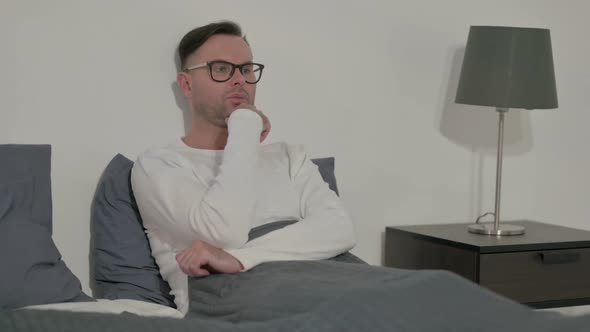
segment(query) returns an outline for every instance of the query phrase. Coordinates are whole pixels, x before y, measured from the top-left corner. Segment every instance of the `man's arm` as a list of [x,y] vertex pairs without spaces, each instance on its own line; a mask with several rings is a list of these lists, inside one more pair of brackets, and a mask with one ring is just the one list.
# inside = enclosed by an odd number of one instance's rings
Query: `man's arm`
[[166,229],[178,242],[191,243],[196,240],[202,240],[216,247],[229,248],[239,248],[246,242],[255,205],[255,197],[251,194],[255,187],[255,176],[258,157],[257,151],[262,129],[262,118],[253,111],[240,109],[233,112],[228,121],[229,135],[219,172],[210,184],[199,178],[190,165],[183,165],[176,161],[171,161],[164,158],[147,156],[139,159],[134,166],[132,174],[132,183],[137,202],[144,220],[153,229]]
[[300,194],[300,201],[303,219],[296,223],[272,232],[245,244],[242,248],[232,249],[226,249],[226,252],[238,259],[246,270],[264,262],[290,260],[314,260],[330,258],[351,249],[356,243],[353,224],[341,201],[322,179],[317,168],[307,157],[302,149],[290,148],[290,157],[294,184]]

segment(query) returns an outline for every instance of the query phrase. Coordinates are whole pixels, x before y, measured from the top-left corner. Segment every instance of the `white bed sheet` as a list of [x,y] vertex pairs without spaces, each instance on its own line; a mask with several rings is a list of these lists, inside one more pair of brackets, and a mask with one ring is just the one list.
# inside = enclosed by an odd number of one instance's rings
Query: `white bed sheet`
[[579,306],[561,307],[544,309],[540,309],[538,310],[547,311],[558,312],[564,315],[569,316],[578,316],[590,314],[590,305],[581,305],[583,306]]
[[57,310],[77,312],[87,312],[110,313],[119,314],[125,312],[136,314],[142,316],[152,316],[176,318],[183,318],[183,314],[177,310],[169,307],[157,304],[134,300],[126,299],[109,300],[107,299],[99,299],[95,302],[77,302],[37,305],[24,307],[27,309],[46,310]]

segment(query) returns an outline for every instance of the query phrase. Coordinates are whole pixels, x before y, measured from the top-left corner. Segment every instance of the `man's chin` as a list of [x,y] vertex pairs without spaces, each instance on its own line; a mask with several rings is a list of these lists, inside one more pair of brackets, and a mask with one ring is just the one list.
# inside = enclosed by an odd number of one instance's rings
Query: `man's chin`
[[216,125],[220,128],[227,129],[228,127],[227,123],[225,119],[221,119],[223,120],[217,121]]

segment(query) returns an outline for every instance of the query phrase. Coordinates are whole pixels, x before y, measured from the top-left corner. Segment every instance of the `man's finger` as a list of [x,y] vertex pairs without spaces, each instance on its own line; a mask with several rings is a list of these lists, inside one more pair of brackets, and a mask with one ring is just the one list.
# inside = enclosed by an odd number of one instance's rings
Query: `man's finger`
[[190,274],[186,273],[192,277],[205,277],[211,274],[210,272],[204,269],[198,268],[193,268],[195,269],[191,269]]
[[186,255],[186,250],[184,250],[182,251],[178,253],[177,253],[175,257],[177,262],[180,264],[183,260]]
[[186,249],[176,255],[176,259],[179,264],[181,264],[185,261],[186,257],[188,254],[188,250]]
[[189,267],[181,262],[180,260],[178,263],[178,264],[180,268],[182,271],[183,272],[188,275],[189,273]]
[[261,143],[265,140],[269,133],[269,132],[270,131],[266,130],[262,132],[260,139],[260,143]]
[[260,115],[263,121],[263,129],[261,133],[260,142],[261,143],[265,140],[269,133],[271,128],[271,126],[270,122],[268,118],[265,114],[260,111],[256,112]]
[[210,274],[205,268],[202,268],[206,265],[206,261],[205,261],[202,256],[197,256],[189,263],[189,267],[188,269],[190,273],[189,275],[191,276],[198,277],[206,276]]

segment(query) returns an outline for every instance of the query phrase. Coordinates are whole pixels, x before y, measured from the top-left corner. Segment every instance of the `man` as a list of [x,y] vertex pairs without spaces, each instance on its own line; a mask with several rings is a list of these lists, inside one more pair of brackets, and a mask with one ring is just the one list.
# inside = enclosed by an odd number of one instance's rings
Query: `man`
[[[178,46],[181,68],[177,76],[177,83],[188,102],[192,115],[191,127],[187,135],[165,147],[148,150],[138,158],[132,172],[132,185],[152,249],[153,254],[163,277],[170,284],[178,309],[185,314],[188,309],[188,277],[204,277],[213,272],[230,274],[246,271],[263,262],[293,260],[317,260],[330,258],[347,251],[355,245],[353,225],[339,198],[322,180],[317,168],[306,155],[302,147],[280,143],[261,145],[270,131],[270,121],[255,105],[256,88],[265,66],[254,62],[252,52],[239,26],[231,22],[219,22],[196,28],[185,35]],[[248,242],[248,234],[252,228],[274,222],[288,220],[297,221]]]

